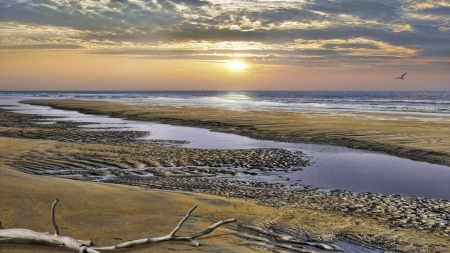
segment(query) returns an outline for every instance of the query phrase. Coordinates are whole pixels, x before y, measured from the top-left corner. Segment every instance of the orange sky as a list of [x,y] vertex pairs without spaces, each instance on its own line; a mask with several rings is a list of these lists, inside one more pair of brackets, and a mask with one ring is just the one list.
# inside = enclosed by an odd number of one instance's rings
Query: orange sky
[[405,76],[405,80],[396,80],[392,78],[402,74],[404,70],[395,68],[391,69],[386,68],[375,71],[369,68],[313,68],[293,66],[273,65],[255,65],[247,64],[243,70],[235,70],[225,63],[200,62],[185,60],[168,60],[134,59],[130,57],[122,56],[87,55],[69,52],[64,53],[36,54],[14,52],[2,54],[0,78],[1,82],[1,90],[126,90],[130,89],[141,90],[184,90],[188,89],[203,90],[429,90],[449,90],[450,72],[440,71],[426,71],[410,72]]

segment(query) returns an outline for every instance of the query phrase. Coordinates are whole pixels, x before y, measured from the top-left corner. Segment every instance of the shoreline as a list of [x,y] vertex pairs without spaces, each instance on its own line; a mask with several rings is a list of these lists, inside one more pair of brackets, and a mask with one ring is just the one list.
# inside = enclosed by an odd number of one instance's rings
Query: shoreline
[[[450,121],[436,122],[429,120],[423,122],[411,120],[408,115],[397,114],[387,119],[375,119],[376,113],[354,113],[350,116],[344,114],[338,115],[327,113],[310,111],[294,113],[290,112],[275,111],[270,113],[259,111],[234,111],[218,109],[191,107],[167,106],[140,104],[129,104],[114,102],[86,101],[65,99],[63,100],[29,100],[21,102],[33,105],[45,105],[56,109],[73,110],[88,114],[103,115],[141,121],[159,122],[174,125],[200,127],[220,132],[237,134],[257,139],[290,142],[324,144],[328,144],[379,152],[413,160],[443,165],[450,167],[450,151],[448,147],[450,143]],[[433,116],[422,116],[426,119],[433,119]]]
[[[228,230],[238,238],[226,237],[222,240],[212,234],[213,241],[207,238],[203,239],[211,250],[218,248],[219,252],[251,252],[258,251],[254,241],[248,236],[256,231],[270,238],[281,235],[273,232],[281,230],[288,236],[301,234],[300,238],[312,238],[325,242],[337,240],[345,240],[365,245],[403,252],[446,252],[450,233],[449,219],[450,201],[443,201],[401,196],[364,193],[359,194],[343,191],[320,192],[313,189],[292,190],[275,185],[218,180],[202,176],[192,177],[163,174],[142,180],[130,173],[124,163],[139,167],[138,161],[151,152],[160,151],[160,156],[168,160],[172,152],[182,152],[185,148],[135,144],[131,141],[140,136],[126,131],[120,135],[107,137],[111,142],[95,143],[92,137],[84,138],[81,130],[76,130],[77,124],[70,122],[54,126],[30,124],[36,119],[45,116],[12,115],[0,122],[0,133],[15,134],[14,138],[0,136],[0,180],[6,197],[2,199],[0,212],[4,228],[10,228],[16,224],[23,224],[34,228],[36,222],[45,223],[45,218],[35,216],[31,211],[38,210],[44,216],[48,215],[50,204],[57,193],[86,204],[92,199],[83,194],[97,195],[93,200],[99,202],[89,204],[91,210],[83,210],[85,218],[96,209],[95,217],[101,218],[98,213],[106,212],[110,216],[125,213],[134,220],[141,216],[144,209],[149,210],[153,203],[141,204],[142,196],[156,196],[164,211],[151,221],[164,225],[157,221],[167,212],[166,200],[184,203],[193,197],[208,203],[205,220],[212,222],[211,216],[220,219],[228,218],[229,209],[223,210],[227,217],[222,217],[214,212],[224,207],[231,208],[238,217],[239,227]],[[81,166],[87,163],[102,163],[116,166],[115,173],[124,174],[113,184],[86,182],[82,180],[68,180],[64,178],[37,176],[44,166]],[[66,232],[78,234],[85,229],[72,218],[70,225],[66,227]],[[103,192],[118,193],[118,197],[109,196],[113,204],[101,199]],[[102,224],[104,230],[117,232],[116,224]],[[102,244],[110,243],[111,239],[98,239],[83,235],[83,239],[92,239]],[[32,247],[13,244],[13,252],[19,252]],[[156,247],[156,251],[164,251],[173,246],[169,243]],[[23,199],[32,210],[25,209],[16,199]],[[197,250],[189,246],[176,244],[185,251]],[[65,189],[48,188],[49,182]],[[109,212],[106,206],[114,204],[114,212]],[[20,221],[23,216],[34,217],[29,221]],[[277,241],[270,241],[265,247],[272,247]],[[130,143],[116,143],[117,138]],[[9,169],[15,167],[29,174]],[[50,230],[45,225],[37,231]],[[72,206],[76,205],[75,200],[69,200]],[[104,187],[102,191],[89,189]],[[56,140],[41,139],[51,136]],[[184,214],[178,207],[169,207],[179,211]],[[143,230],[133,229],[135,234]],[[200,157],[210,155],[198,153]],[[143,249],[154,249],[152,245]],[[122,189],[130,194],[121,193]],[[108,231],[104,236],[111,236]],[[166,229],[172,228],[166,224]],[[167,198],[166,194],[174,197]],[[201,211],[203,204],[198,207]]]

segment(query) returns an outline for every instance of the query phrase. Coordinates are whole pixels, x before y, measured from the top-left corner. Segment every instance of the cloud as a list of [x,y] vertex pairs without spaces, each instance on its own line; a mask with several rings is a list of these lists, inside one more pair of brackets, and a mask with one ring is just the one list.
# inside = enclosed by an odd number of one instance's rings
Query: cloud
[[438,7],[428,8],[422,9],[418,11],[418,13],[423,14],[432,15],[436,15],[449,17],[450,15],[450,6],[436,6]]
[[334,15],[349,14],[353,14],[358,16],[363,19],[370,19],[382,21],[390,21],[398,19],[402,12],[401,1],[381,0],[337,0],[333,1],[327,0],[315,0],[310,2],[304,7],[310,10],[319,11],[325,13]]
[[170,2],[177,4],[184,4],[191,7],[196,7],[207,6],[211,5],[211,3],[207,1],[201,0],[170,0]]
[[144,59],[150,58],[163,60],[184,59],[199,61],[223,62],[233,58],[239,58],[244,60],[249,63],[262,64],[296,65],[321,66],[335,66],[355,64],[371,64],[378,63],[388,60],[403,58],[406,55],[415,56],[418,52],[399,46],[392,46],[386,43],[370,40],[363,38],[349,40],[300,40],[290,45],[271,45],[273,49],[269,50],[264,48],[264,45],[258,44],[254,45],[247,42],[234,43],[226,49],[217,49],[199,50],[195,48],[195,44],[191,44],[194,48],[189,50],[177,49],[167,50],[159,49],[107,50],[95,52],[99,54],[126,55],[133,58]]
[[[89,49],[91,53],[116,54],[151,57],[190,59],[210,57],[217,59],[234,53],[247,55],[259,61],[268,60],[291,64],[304,57],[333,61],[338,60],[346,62],[351,59],[366,63],[382,59],[394,59],[400,57],[430,57],[441,58],[450,57],[448,46],[450,39],[450,7],[442,5],[439,1],[387,0],[342,0],[270,1],[164,0],[152,1],[148,0],[72,1],[40,0],[2,0],[0,4],[0,37],[4,49],[74,49],[85,50]],[[258,47],[252,51],[244,51],[240,46],[252,44]],[[19,29],[20,25],[32,27],[54,27],[51,29]],[[226,42],[237,47],[223,49]],[[3,24],[19,24],[7,27]],[[71,33],[60,32],[66,30]],[[221,55],[214,55],[213,51]]]
[[84,47],[77,45],[56,44],[29,44],[27,45],[2,45],[0,46],[0,50],[50,50],[55,50],[80,49]]
[[[89,1],[90,5],[85,2],[72,1],[66,2],[51,2],[51,4],[37,4],[29,2],[9,1],[0,4],[0,21],[7,22],[20,22],[30,24],[51,25],[55,26],[68,27],[81,30],[88,30],[93,32],[106,31],[122,31],[131,28],[142,30],[158,26],[169,26],[180,21],[179,16],[166,10],[162,10],[155,7],[155,9],[149,9],[143,1],[139,4],[124,1],[120,2],[115,1],[105,5],[97,1]],[[116,6],[115,4],[121,4]]]

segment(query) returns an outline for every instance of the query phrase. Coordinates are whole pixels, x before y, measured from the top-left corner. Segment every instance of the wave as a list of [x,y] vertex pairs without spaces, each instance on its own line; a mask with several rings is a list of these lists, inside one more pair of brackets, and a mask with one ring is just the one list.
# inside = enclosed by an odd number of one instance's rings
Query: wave
[[269,110],[273,109],[288,110],[337,110],[385,112],[431,113],[450,116],[450,91],[444,91],[364,91],[23,91],[0,91],[0,96],[21,96],[25,98],[71,98],[89,100],[115,101],[129,103],[149,103],[188,106],[202,106],[241,110],[250,109]]

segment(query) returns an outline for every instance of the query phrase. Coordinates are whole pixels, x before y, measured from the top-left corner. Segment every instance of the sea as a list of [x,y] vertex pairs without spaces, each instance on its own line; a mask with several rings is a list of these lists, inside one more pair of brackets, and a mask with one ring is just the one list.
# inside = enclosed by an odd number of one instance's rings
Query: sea
[[395,119],[396,115],[409,118],[413,120],[434,121],[450,124],[450,91],[0,91],[0,107],[22,113],[29,113],[58,116],[65,116],[69,120],[99,123],[85,126],[86,130],[95,130],[105,125],[109,127],[115,126],[132,130],[146,131],[150,133],[149,138],[167,140],[182,140],[189,141],[183,147],[190,148],[238,149],[249,148],[280,148],[304,152],[311,165],[300,171],[281,173],[258,172],[256,176],[242,175],[225,179],[281,183],[294,187],[298,185],[314,187],[323,190],[342,189],[357,192],[372,192],[384,194],[398,194],[450,200],[450,167],[406,159],[371,151],[354,149],[339,146],[302,143],[288,143],[258,140],[233,134],[213,132],[206,129],[160,124],[156,122],[140,122],[95,115],[87,115],[77,112],[53,109],[49,107],[25,105],[18,101],[29,99],[73,99],[120,102],[125,103],[143,103],[165,105],[219,108],[230,110],[255,110],[276,111],[281,110],[303,112],[314,110],[329,113],[363,116],[367,113],[373,117]]
[[450,116],[450,90],[448,91],[0,91],[0,97],[20,96],[26,98],[63,98],[110,101],[114,101],[130,103],[147,103],[167,105],[216,107],[221,108],[241,110],[287,110],[291,111],[308,110],[344,111],[365,112],[389,112],[419,114],[430,114],[446,116]]

